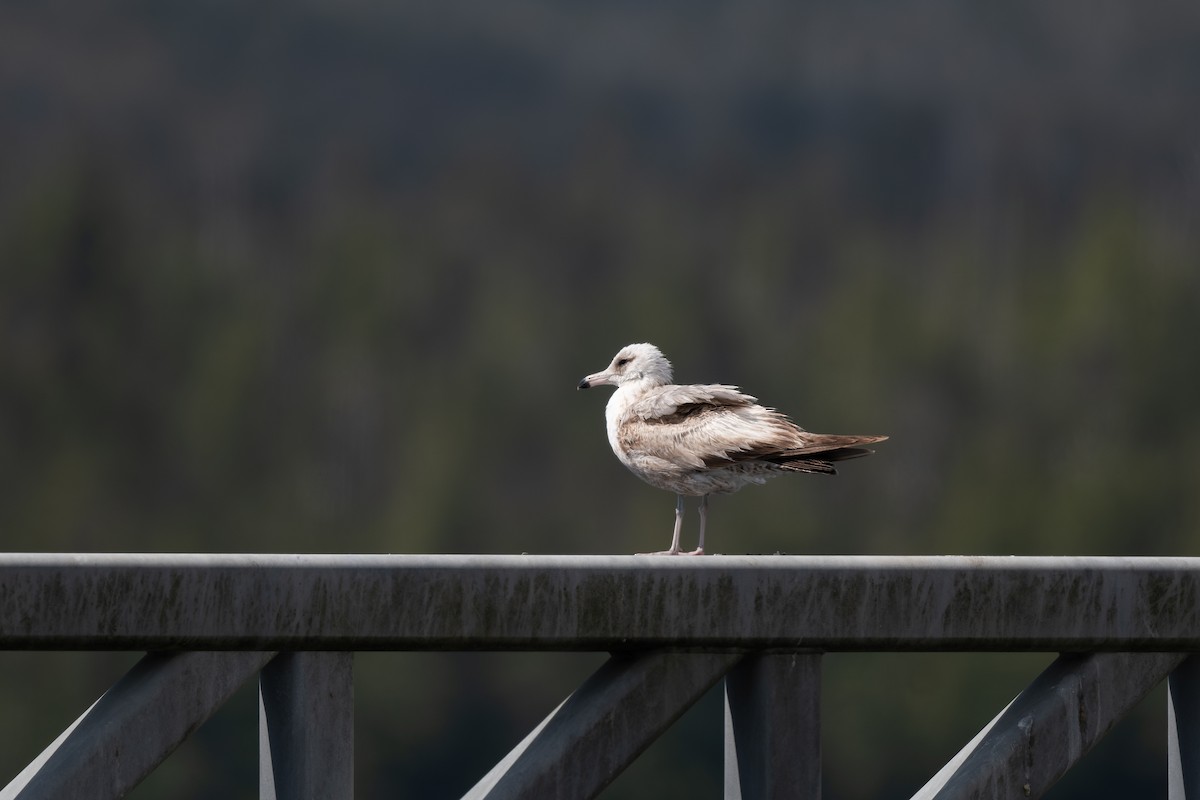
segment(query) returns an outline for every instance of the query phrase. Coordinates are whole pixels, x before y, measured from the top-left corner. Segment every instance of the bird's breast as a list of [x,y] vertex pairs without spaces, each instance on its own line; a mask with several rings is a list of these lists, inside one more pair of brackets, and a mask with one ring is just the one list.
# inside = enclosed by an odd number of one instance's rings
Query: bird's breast
[[627,464],[625,453],[626,449],[622,446],[620,433],[623,421],[627,417],[630,401],[628,394],[624,389],[619,388],[614,393],[606,406],[606,429],[610,446],[619,459]]

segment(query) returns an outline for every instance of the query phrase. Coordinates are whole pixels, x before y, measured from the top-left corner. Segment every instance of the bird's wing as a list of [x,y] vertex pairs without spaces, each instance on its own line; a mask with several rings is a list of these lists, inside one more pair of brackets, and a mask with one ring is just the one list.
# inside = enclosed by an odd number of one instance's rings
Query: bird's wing
[[663,421],[691,407],[730,406],[750,406],[756,402],[756,398],[739,391],[738,387],[729,385],[668,385],[648,393],[637,401],[630,409],[631,413],[646,421]]
[[696,386],[670,386],[635,403],[619,432],[624,448],[688,468],[700,469],[761,457],[802,446],[803,431],[778,412],[755,404],[755,398],[740,392],[735,387],[722,385],[700,385]]
[[864,446],[888,440],[889,436],[882,435],[853,435],[817,434],[804,431],[802,439],[803,445],[778,453],[777,458],[784,460],[809,457],[820,454],[822,458],[835,461],[866,455],[875,452]]

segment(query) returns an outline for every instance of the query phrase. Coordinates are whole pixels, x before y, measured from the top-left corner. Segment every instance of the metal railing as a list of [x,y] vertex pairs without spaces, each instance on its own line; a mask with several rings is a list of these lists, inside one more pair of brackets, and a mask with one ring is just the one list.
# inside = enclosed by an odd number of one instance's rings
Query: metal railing
[[262,798],[350,798],[353,793],[352,652],[368,650],[493,650],[608,651],[613,655],[465,795],[469,798],[581,798],[595,796],[712,685],[725,680],[725,798],[819,798],[821,653],[833,651],[1048,651],[1062,654],[917,793],[916,798],[1039,797],[1154,686],[1169,677],[1169,786],[1172,799],[1200,798],[1200,660],[1187,657],[1200,649],[1200,558],[862,557],[718,556],[699,558],[520,556],[0,554],[0,650],[145,650],[149,653],[5,788],[0,798],[117,798],[128,792],[248,679],[258,674],[260,691],[260,786]]

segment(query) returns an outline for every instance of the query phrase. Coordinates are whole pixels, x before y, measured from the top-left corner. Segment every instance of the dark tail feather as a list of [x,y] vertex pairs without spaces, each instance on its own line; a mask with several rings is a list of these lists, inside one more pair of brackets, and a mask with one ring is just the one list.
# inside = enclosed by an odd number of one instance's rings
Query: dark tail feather
[[818,435],[814,435],[813,441],[805,447],[778,453],[768,459],[784,469],[803,472],[816,472],[830,474],[837,474],[832,463],[873,454],[874,450],[859,445],[885,441],[888,436]]
[[840,461],[869,455],[875,452],[873,449],[862,447],[846,447],[828,451],[821,451],[820,455],[823,459],[831,461]]
[[789,471],[805,473],[815,473],[833,475],[837,474],[837,470],[831,461],[814,458],[798,459],[787,461],[772,461],[780,468]]

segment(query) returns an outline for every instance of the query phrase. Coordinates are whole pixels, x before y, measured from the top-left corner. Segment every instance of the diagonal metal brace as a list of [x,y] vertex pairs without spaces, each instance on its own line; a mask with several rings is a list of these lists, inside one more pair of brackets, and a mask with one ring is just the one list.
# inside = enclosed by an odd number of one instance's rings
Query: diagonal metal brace
[[912,800],[957,800],[965,798],[1040,797],[1132,708],[1186,657],[1181,653],[1094,653],[1061,655],[916,794]]
[[636,656],[614,655],[592,675],[465,795],[463,800],[542,797],[593,798],[743,657],[738,653],[703,653],[659,652]]
[[152,653],[146,655],[0,792],[0,800],[114,800],[128,793],[274,655],[268,652],[185,652],[172,654]]

